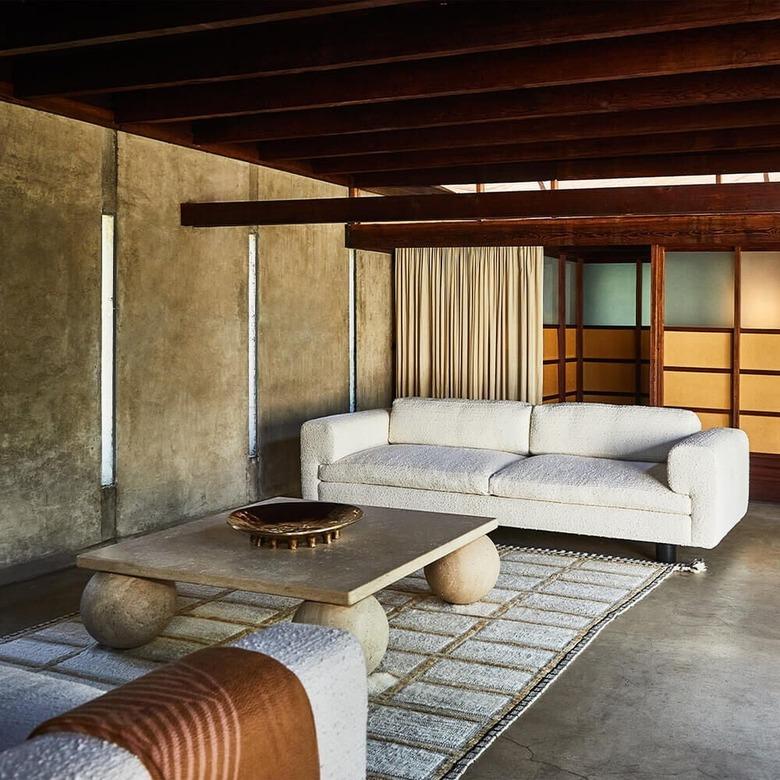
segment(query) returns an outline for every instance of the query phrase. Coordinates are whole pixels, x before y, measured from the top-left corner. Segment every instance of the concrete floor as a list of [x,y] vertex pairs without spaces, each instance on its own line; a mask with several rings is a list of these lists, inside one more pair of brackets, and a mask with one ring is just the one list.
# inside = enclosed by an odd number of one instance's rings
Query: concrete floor
[[[649,779],[699,780],[703,778],[775,780],[780,777],[780,505],[754,503],[744,521],[713,551],[684,550],[683,557],[705,556],[709,571],[702,575],[675,575],[651,595],[610,625],[558,680],[465,774],[466,780]],[[0,635],[76,610],[85,574],[73,569],[0,588]],[[496,539],[507,543],[588,550],[635,556],[651,554],[649,545],[528,532],[502,530]]]

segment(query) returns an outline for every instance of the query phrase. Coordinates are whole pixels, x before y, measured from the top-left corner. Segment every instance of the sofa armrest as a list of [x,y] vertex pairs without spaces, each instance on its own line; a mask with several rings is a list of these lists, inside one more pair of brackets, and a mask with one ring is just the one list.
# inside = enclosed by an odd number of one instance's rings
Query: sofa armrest
[[365,449],[388,444],[389,436],[389,412],[385,409],[375,409],[320,418],[305,422],[301,429],[301,482],[303,499],[318,500],[319,465],[332,463],[348,455]]
[[672,447],[668,459],[668,484],[673,491],[690,496],[692,504],[691,529],[691,545],[708,548],[716,546],[725,535],[745,514],[747,510],[749,488],[749,445],[747,435],[739,429],[719,428],[703,431],[689,436]]
[[260,652],[273,657],[289,668],[300,680],[307,692],[314,717],[318,746],[321,780],[363,780],[366,775],[367,685],[364,655],[361,646],[352,634],[336,629],[306,624],[282,623],[248,635],[234,642],[233,646]]

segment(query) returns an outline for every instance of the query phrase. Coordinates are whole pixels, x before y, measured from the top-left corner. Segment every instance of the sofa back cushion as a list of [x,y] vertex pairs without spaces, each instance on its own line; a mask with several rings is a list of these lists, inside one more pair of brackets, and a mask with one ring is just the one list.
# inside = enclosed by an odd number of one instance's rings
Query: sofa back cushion
[[532,406],[523,402],[455,399],[401,398],[394,401],[390,415],[389,440],[390,444],[417,444],[488,449],[527,455],[529,450],[529,432]]
[[685,409],[582,403],[537,405],[533,410],[530,435],[530,454],[561,454],[652,462],[665,462],[672,446],[682,439],[701,430],[701,422],[695,413]]

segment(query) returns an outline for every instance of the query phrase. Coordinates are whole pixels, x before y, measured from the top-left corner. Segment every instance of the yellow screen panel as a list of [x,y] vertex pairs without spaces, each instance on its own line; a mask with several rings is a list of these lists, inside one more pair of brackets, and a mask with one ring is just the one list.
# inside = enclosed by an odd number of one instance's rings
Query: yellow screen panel
[[664,363],[668,366],[701,367],[712,368],[731,368],[731,334],[725,333],[692,332],[678,331],[666,331],[664,335]]
[[587,329],[583,330],[583,352],[585,358],[624,358],[633,359],[636,355],[635,331],[631,329]]
[[[762,334],[742,333],[740,347],[740,367],[744,369],[773,370],[780,370],[780,334]],[[777,305],[780,307],[780,300]]]
[[780,454],[780,417],[753,416],[742,413],[740,417],[740,426],[748,436],[750,443],[750,451],[754,452],[774,454]]
[[703,372],[679,372],[666,370],[664,374],[663,400],[665,406],[710,408],[717,409],[729,409],[731,405],[731,374],[719,374]]
[[566,328],[566,357],[576,357],[576,328]]
[[731,423],[730,415],[726,413],[709,413],[699,412],[698,415],[701,421],[703,430],[721,427],[730,427]]
[[558,363],[552,364],[544,365],[543,370],[543,395],[549,395],[558,392]]
[[583,375],[584,390],[588,391],[635,392],[635,364],[622,364],[584,362]]
[[558,358],[558,335],[557,328],[543,328],[543,356],[545,360]]
[[740,374],[740,408],[747,410],[780,412],[780,375],[758,375]]

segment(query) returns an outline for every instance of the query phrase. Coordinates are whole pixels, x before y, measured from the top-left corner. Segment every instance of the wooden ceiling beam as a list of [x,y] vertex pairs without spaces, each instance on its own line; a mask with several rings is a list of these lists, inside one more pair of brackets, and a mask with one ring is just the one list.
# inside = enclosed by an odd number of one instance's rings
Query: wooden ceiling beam
[[0,30],[0,57],[68,50],[78,48],[253,25],[410,3],[416,0],[260,0],[221,0],[217,2],[193,2],[189,0],[168,0],[152,2],[138,2],[134,0],[70,0],[35,0],[31,2],[4,3],[2,10],[5,24]]
[[780,124],[780,100],[774,100],[663,109],[568,116],[549,118],[499,121],[390,132],[361,133],[263,142],[257,146],[260,157],[266,159],[315,159],[344,157],[353,155],[476,147],[482,149],[496,145],[575,140],[593,138],[612,138],[655,135],[679,132],[758,127]]
[[[511,120],[533,120],[556,117],[706,105],[710,103],[722,104],[780,98],[780,67],[761,68],[613,81],[574,86],[562,86],[329,109],[320,109],[239,116],[195,122],[192,130],[198,143],[241,142],[307,138],[366,132],[392,131]],[[121,121],[172,121],[225,114],[250,112],[255,100],[251,94],[236,96],[228,91],[221,96],[215,94],[207,102],[138,103],[131,105],[118,100],[117,115]]]
[[751,149],[777,149],[780,145],[780,126],[773,126],[662,134],[650,136],[638,136],[498,145],[493,146],[444,149],[440,150],[360,155],[311,161],[312,169],[315,173],[342,174],[414,169],[502,163],[530,162],[554,159],[561,160],[599,158],[610,156],[653,155],[668,153],[687,153]]
[[[177,116],[191,114],[193,106],[211,106],[209,113],[229,114],[242,109],[256,113],[345,106],[501,91],[677,74],[780,65],[780,21],[742,25],[534,48],[317,72],[136,91],[113,96],[119,115],[137,114]],[[48,67],[43,75],[21,68],[15,81],[18,95],[26,96],[61,92],[45,82],[61,70]]]
[[[674,35],[694,61],[701,53],[702,41],[695,28],[707,28],[708,36],[721,35],[716,44],[727,48],[735,40],[722,32],[734,23],[763,23],[780,19],[780,4],[772,0],[696,0],[682,4],[673,0],[629,4],[616,13],[613,2],[534,1],[529,3],[485,2],[417,5],[293,23],[283,22],[244,29],[216,30],[170,40],[131,42],[88,50],[30,56],[21,62],[18,84],[21,96],[85,94],[245,78],[433,58],[604,39],[606,54],[591,62],[619,57],[629,47],[619,45],[617,37],[647,34]],[[530,51],[525,55],[462,63],[449,82],[457,82],[476,67],[495,82],[498,69],[532,68],[535,58]],[[408,68],[365,73],[383,95],[393,80],[408,81]],[[429,64],[429,94],[441,93],[441,70]],[[594,53],[588,44],[573,43],[583,63]],[[749,65],[751,44],[741,51],[738,59]],[[322,78],[316,86],[323,93],[335,81]],[[668,49],[663,49],[657,61],[668,58]],[[448,71],[459,64],[449,61],[443,67]]]
[[348,248],[387,252],[400,247],[474,246],[560,246],[639,245],[658,244],[676,247],[725,247],[744,246],[753,248],[780,249],[780,222],[773,215],[728,215],[724,216],[700,216],[585,218],[390,224],[355,224],[345,226],[345,243]]
[[247,225],[305,224],[429,220],[523,218],[555,217],[562,218],[631,215],[729,214],[780,213],[780,183],[747,184],[551,190],[370,198],[337,198],[199,203],[182,203],[181,208],[181,225],[197,227],[217,227]]
[[352,186],[367,188],[377,186],[408,186],[414,184],[468,184],[478,181],[486,183],[503,182],[519,182],[555,179],[570,180],[678,175],[704,175],[722,173],[748,173],[780,170],[780,141],[778,147],[771,150],[751,150],[736,152],[720,152],[617,157],[477,165],[395,171],[388,171],[357,174],[351,177]]

